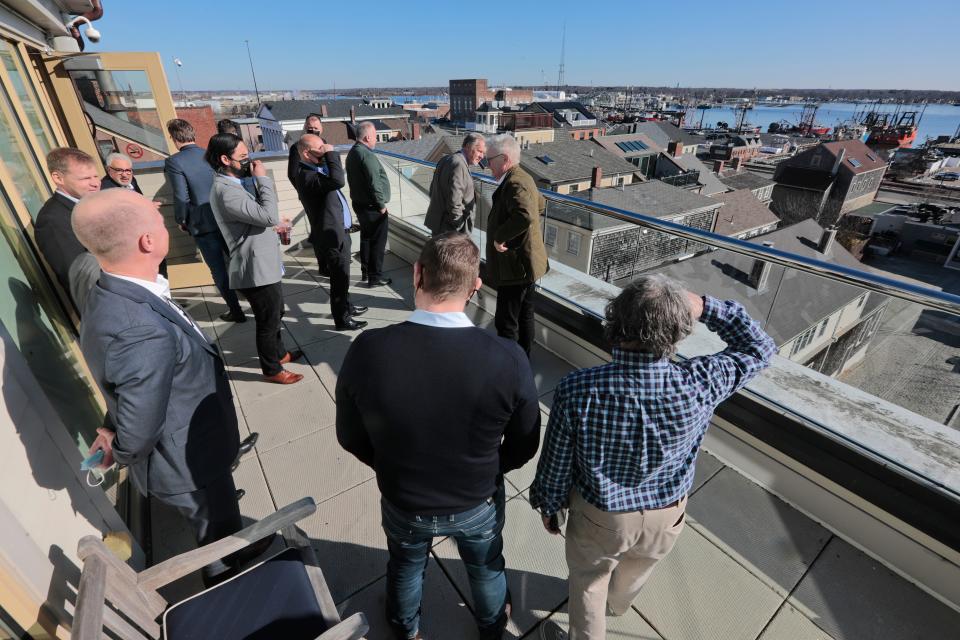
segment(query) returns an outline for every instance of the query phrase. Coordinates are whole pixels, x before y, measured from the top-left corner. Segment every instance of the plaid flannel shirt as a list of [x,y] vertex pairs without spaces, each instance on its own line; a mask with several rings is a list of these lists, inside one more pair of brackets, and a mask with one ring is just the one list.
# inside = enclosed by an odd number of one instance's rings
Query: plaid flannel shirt
[[575,488],[587,502],[607,512],[624,512],[663,508],[688,494],[693,481],[695,460],[709,421],[717,405],[744,385],[766,367],[776,350],[773,340],[750,318],[740,303],[705,297],[701,321],[727,343],[727,348],[719,353],[678,362],[656,358],[647,353],[614,349],[612,363],[569,373],[557,386],[536,478],[530,490],[531,505],[548,517],[567,505],[571,488]]

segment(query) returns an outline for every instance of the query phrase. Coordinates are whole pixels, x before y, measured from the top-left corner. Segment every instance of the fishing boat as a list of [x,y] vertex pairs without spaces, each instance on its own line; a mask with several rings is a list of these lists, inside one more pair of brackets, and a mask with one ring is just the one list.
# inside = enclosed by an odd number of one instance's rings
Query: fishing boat
[[863,124],[869,127],[870,132],[866,143],[884,146],[909,147],[917,137],[917,111],[907,111],[900,114],[899,118],[894,123],[893,114],[878,114],[874,112],[869,113]]

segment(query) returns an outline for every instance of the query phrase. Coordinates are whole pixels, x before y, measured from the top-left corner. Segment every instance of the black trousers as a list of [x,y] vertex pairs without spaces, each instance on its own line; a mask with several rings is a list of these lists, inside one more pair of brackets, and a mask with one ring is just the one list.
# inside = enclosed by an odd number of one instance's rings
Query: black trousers
[[240,290],[250,304],[255,318],[256,326],[256,345],[262,371],[264,375],[269,376],[276,375],[282,371],[282,366],[279,361],[287,352],[281,336],[282,320],[284,307],[281,282]]
[[326,268],[330,278],[330,300],[332,317],[338,327],[343,325],[350,316],[349,307],[349,278],[351,255],[351,240],[349,232],[345,231],[343,235],[343,243],[338,247],[324,248],[322,251]]
[[368,282],[375,282],[381,278],[383,263],[388,232],[388,221],[389,215],[381,214],[378,208],[367,206],[355,206],[354,207],[360,227],[360,260],[362,269]]
[[534,342],[535,324],[533,297],[535,285],[531,284],[501,286],[497,288],[497,304],[495,314],[495,325],[498,335],[518,342],[529,357]]
[[[198,547],[211,543],[240,531],[243,526],[236,494],[236,488],[232,475],[228,472],[203,488],[194,491],[172,495],[152,494],[158,500],[175,508],[188,520],[195,533]],[[232,558],[228,557],[205,566],[203,573],[205,582],[231,569]]]

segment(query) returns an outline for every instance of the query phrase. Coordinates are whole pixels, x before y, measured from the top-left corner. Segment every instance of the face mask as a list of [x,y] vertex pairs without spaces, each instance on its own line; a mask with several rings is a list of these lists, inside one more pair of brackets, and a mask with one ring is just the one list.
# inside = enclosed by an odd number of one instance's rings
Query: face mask
[[244,159],[237,161],[240,166],[239,173],[239,177],[249,177],[251,174],[251,159]]

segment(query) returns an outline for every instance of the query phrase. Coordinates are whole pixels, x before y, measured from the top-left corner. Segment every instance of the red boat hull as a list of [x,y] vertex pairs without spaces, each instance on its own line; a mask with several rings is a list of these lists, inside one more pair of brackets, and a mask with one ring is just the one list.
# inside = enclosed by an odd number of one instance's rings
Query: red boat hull
[[917,131],[914,126],[908,130],[886,129],[872,132],[867,142],[880,145],[888,146],[909,147],[915,139],[917,135]]

